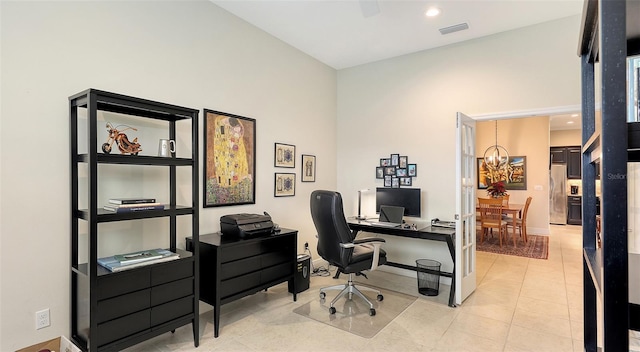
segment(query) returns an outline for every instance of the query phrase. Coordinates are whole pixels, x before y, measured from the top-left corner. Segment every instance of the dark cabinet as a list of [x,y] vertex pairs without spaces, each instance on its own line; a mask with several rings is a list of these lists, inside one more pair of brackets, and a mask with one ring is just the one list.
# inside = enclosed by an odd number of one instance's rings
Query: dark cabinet
[[567,163],[567,151],[566,147],[551,147],[550,149],[550,153],[551,163],[563,163],[563,164]]
[[[214,307],[214,338],[219,336],[219,318],[222,305],[287,281],[295,287],[295,272],[297,264],[297,231],[283,228],[279,233],[275,233],[269,236],[250,238],[240,238],[232,236],[223,236],[219,233],[200,236],[200,299]],[[186,238],[186,249],[191,250],[195,249],[190,238]],[[293,299],[296,300],[296,293],[293,293]]]
[[568,196],[567,217],[567,224],[574,225],[582,225],[582,197],[576,196]]
[[581,179],[581,147],[577,146],[561,146],[557,147],[550,147],[550,159],[552,163],[567,164],[567,179]]
[[[92,89],[88,89],[69,98],[70,115],[71,197],[71,339],[84,351],[118,351],[158,335],[172,331],[181,326],[192,324],[195,347],[199,345],[198,306],[199,296],[198,253],[177,249],[178,218],[185,220],[183,227],[187,228],[195,246],[199,244],[198,203],[198,110],[181,107]],[[110,248],[123,248],[121,253],[149,249],[143,246],[149,242],[167,243],[170,251],[179,254],[177,260],[141,266],[114,273],[98,265],[99,253],[106,252],[100,246],[108,243]],[[160,186],[157,192],[167,199],[157,199],[166,205],[163,210],[148,210],[125,213],[110,212],[101,209],[109,198],[120,197],[117,192],[135,191],[145,181]],[[143,149],[130,155],[119,152],[116,144],[111,151],[106,143],[105,120],[120,125],[134,124],[154,136],[142,144]],[[191,154],[187,157],[157,157],[151,142],[157,142],[156,136],[173,139],[180,137],[186,140],[185,151],[191,141]],[[159,221],[152,234],[143,233],[144,239],[139,241],[122,232],[132,228],[142,231],[148,221]],[[178,169],[183,178],[192,187],[178,188]],[[116,174],[126,169],[128,174],[119,181],[113,181]],[[178,205],[177,199],[187,199],[192,204]],[[116,239],[127,238],[127,243],[120,246]],[[101,257],[119,253],[107,253]],[[143,247],[131,248],[132,244]]]
[[580,147],[567,147],[567,175],[568,179],[581,179],[581,159],[582,155]]

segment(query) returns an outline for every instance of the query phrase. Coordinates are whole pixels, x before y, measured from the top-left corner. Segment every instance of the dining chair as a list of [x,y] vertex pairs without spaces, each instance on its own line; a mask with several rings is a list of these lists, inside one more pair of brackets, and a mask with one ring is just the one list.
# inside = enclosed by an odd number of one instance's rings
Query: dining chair
[[485,235],[487,234],[489,230],[498,229],[500,247],[502,247],[502,239],[504,234],[506,240],[507,230],[507,221],[502,218],[503,199],[498,198],[478,198],[478,204],[480,213],[481,231],[481,237],[480,242],[483,243]]
[[518,218],[509,218],[509,225],[517,227],[519,231],[520,235],[525,243],[528,241],[527,235],[526,226],[527,215],[530,204],[532,200],[532,197],[528,197],[526,200],[521,216]]
[[508,206],[509,204],[510,195],[508,194],[506,194],[501,197],[499,198],[501,198],[503,202],[503,206]]

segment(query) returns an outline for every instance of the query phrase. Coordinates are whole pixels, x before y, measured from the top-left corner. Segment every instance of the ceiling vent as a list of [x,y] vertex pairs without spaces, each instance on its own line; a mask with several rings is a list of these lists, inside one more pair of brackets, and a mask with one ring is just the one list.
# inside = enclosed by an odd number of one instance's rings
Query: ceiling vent
[[468,23],[461,23],[454,25],[450,26],[441,28],[439,30],[442,35],[444,35],[468,29],[469,27]]

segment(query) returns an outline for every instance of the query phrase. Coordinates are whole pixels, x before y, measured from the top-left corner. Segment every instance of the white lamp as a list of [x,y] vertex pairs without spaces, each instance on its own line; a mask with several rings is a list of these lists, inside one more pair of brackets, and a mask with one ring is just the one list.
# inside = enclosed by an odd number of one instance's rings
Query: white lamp
[[361,213],[361,198],[362,192],[367,191],[369,190],[367,189],[363,189],[358,191],[358,214],[356,217],[357,220],[366,220],[366,216],[363,216]]

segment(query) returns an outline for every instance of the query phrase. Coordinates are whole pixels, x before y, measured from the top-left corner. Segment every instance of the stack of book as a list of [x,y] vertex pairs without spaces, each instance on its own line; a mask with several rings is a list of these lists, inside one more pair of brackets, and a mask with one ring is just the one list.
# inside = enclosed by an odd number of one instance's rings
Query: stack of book
[[160,210],[164,210],[165,206],[163,205],[165,204],[157,203],[155,198],[113,198],[108,200],[108,204],[104,205],[103,208],[108,211],[111,211],[117,213],[133,212],[137,211]]
[[121,271],[152,264],[179,259],[179,254],[163,249],[154,249],[152,250],[147,250],[101,258],[98,259],[98,264],[113,272]]

